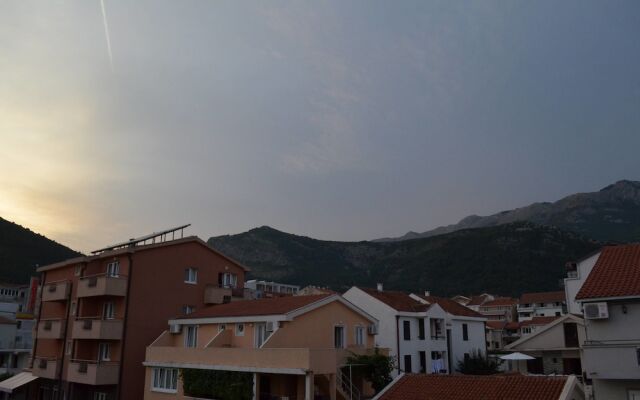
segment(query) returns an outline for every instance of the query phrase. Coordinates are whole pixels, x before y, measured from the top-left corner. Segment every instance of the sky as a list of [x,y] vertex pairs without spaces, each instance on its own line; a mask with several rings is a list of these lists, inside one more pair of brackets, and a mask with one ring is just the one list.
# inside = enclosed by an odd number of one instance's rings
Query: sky
[[640,1],[377,1],[217,1],[103,0],[105,15],[100,0],[8,0],[0,2],[0,215],[82,252],[184,223],[193,224],[188,232],[203,237],[241,232],[265,224],[292,233],[333,240],[362,240],[426,230],[455,222],[470,214],[485,215],[539,201],[553,201],[571,193],[595,191],[620,179],[640,180]]

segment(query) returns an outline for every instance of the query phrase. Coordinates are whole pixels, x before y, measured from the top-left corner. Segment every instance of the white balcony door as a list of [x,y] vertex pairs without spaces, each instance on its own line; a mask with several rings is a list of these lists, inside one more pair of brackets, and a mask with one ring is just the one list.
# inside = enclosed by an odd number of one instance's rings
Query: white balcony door
[[107,320],[112,319],[114,319],[115,315],[115,307],[113,302],[107,302],[103,304],[103,319]]
[[267,336],[266,323],[256,323],[255,326],[255,347],[259,349],[266,340]]
[[110,344],[108,343],[100,343],[99,346],[99,361],[110,361]]

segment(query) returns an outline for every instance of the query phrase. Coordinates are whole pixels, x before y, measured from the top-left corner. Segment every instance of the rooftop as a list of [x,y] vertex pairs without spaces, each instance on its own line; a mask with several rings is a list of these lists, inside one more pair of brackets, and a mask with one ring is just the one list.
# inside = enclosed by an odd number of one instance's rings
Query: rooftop
[[483,307],[507,306],[512,306],[518,303],[518,299],[505,297],[499,297],[492,300],[488,301],[480,305]]
[[568,376],[539,376],[505,375],[481,376],[461,375],[412,374],[408,374],[403,376],[389,387],[379,398],[379,400],[475,400],[479,399],[504,400],[558,400],[567,382]]
[[357,287],[361,290],[373,297],[389,306],[397,311],[412,312],[425,312],[429,307],[429,305],[424,304],[410,297],[410,295],[406,293],[398,291],[385,291],[387,290],[380,291],[376,289]]
[[460,304],[453,300],[445,298],[433,296],[418,296],[430,303],[436,303],[446,312],[452,315],[459,316],[474,317],[481,318],[485,317],[481,314],[472,310],[467,307]]
[[565,291],[554,291],[551,292],[526,293],[522,294],[519,301],[520,305],[527,304],[542,303],[546,303],[565,302]]
[[546,325],[554,321],[559,318],[561,317],[559,316],[534,316],[531,320],[521,321],[520,324],[521,327],[535,325]]
[[269,298],[241,301],[237,301],[229,303],[211,306],[197,311],[188,315],[180,317],[179,319],[214,318],[255,316],[276,315],[286,314],[330,297],[334,296],[338,299],[338,295],[326,294],[319,295],[297,296],[293,296]]
[[576,300],[601,298],[622,297],[640,297],[640,244],[629,244],[631,245],[609,246],[603,248],[592,270],[576,296]]

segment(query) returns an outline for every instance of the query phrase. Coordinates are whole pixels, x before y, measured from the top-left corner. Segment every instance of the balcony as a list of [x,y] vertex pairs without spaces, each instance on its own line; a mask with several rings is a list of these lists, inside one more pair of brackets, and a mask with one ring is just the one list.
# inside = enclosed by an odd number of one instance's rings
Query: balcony
[[114,340],[119,340],[122,338],[123,330],[123,320],[116,319],[104,320],[96,318],[79,318],[73,322],[72,335],[72,339],[91,339]]
[[66,301],[69,296],[71,285],[70,281],[58,281],[56,282],[51,282],[44,285],[42,292],[42,301]]
[[236,370],[272,373],[275,369],[281,373],[303,375],[308,371],[318,374],[335,373],[337,366],[342,364],[348,352],[344,350],[330,349],[284,348],[226,348],[222,347],[192,348],[161,346],[149,346],[146,352],[145,365],[153,365],[159,363],[187,367],[197,365],[215,365],[216,369],[220,369],[232,371]]
[[62,339],[64,336],[65,324],[66,320],[62,319],[42,319],[38,322],[37,333],[37,339]]
[[227,303],[231,301],[232,294],[232,290],[231,288],[216,286],[218,285],[208,285],[205,287],[204,298],[204,303],[209,305],[210,304],[220,304]]
[[35,357],[33,366],[32,371],[33,375],[37,376],[41,378],[52,379],[58,379],[58,375],[60,371],[61,364],[60,360],[54,358],[40,357]]
[[94,275],[81,278],[78,284],[77,293],[77,297],[108,296],[126,296],[127,290],[127,278],[123,276],[115,277],[103,274],[99,275]]
[[587,372],[588,377],[594,379],[621,379],[636,380],[640,379],[640,341],[608,341],[604,342],[586,341],[583,346],[583,367]]
[[106,362],[91,360],[74,360],[76,359],[70,361],[68,370],[67,371],[67,381],[72,382],[90,385],[112,385],[118,383],[119,367],[119,362]]

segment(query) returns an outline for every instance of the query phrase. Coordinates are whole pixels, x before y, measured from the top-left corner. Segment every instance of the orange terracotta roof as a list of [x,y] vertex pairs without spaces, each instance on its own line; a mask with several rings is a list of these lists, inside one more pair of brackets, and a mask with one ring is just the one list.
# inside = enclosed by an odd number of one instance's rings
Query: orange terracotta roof
[[319,295],[297,296],[280,297],[251,300],[239,301],[207,307],[185,316],[180,317],[179,319],[212,318],[230,317],[251,316],[278,315],[285,314],[329,297],[335,296],[331,294],[321,294]]
[[576,296],[576,299],[585,299],[598,298],[617,297],[640,296],[640,244],[630,244],[632,245],[608,246],[603,248],[592,270]]
[[525,326],[538,325],[546,325],[554,321],[558,318],[560,318],[560,316],[536,316],[529,320],[528,320],[520,322],[521,327]]
[[427,310],[429,306],[411,298],[409,294],[397,291],[379,291],[375,289],[357,287],[361,290],[398,311],[411,312],[422,312]]
[[487,299],[488,296],[484,295],[480,295],[476,296],[472,296],[470,300],[467,304],[467,306],[474,306],[483,304]]
[[408,374],[403,376],[381,396],[379,400],[475,400],[479,399],[486,400],[557,400],[566,384],[567,376],[541,376],[503,375],[483,376],[461,375],[412,374]]
[[485,316],[464,306],[450,299],[433,296],[419,296],[424,299],[430,303],[437,303],[445,311],[450,314],[458,316],[462,316],[482,318]]
[[542,303],[565,302],[565,291],[554,291],[552,292],[524,293],[520,298],[519,303],[520,305],[527,304]]
[[488,329],[499,330],[504,329],[506,325],[506,323],[505,321],[495,320],[490,320],[486,321],[486,326]]
[[483,303],[481,307],[485,307],[502,306],[514,305],[518,303],[518,300],[514,298],[503,297],[499,297],[493,300]]
[[515,330],[519,329],[520,325],[519,322],[511,321],[513,322],[510,322],[506,323],[504,329],[511,330]]

